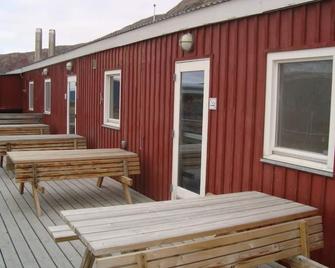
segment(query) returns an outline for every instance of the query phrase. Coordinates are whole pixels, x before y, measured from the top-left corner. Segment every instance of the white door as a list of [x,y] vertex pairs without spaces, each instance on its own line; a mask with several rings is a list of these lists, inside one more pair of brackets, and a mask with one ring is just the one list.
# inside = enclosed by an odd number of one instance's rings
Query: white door
[[67,79],[67,133],[70,134],[76,134],[76,76],[69,76]]
[[173,153],[172,182],[172,199],[187,198],[201,196],[205,196],[207,148],[208,118],[209,84],[210,64],[209,59],[201,59],[192,61],[176,62],[176,69],[174,104],[174,130]]

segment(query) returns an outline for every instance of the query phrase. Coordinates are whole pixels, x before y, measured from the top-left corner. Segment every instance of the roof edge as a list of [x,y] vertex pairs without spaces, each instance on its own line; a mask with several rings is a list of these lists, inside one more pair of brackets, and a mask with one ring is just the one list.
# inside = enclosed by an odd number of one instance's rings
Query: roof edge
[[278,0],[274,1],[264,0],[233,0],[210,6],[177,16],[163,20],[115,36],[85,45],[65,53],[32,64],[6,73],[7,74],[18,74],[46,67],[52,65],[95,53],[114,48],[119,47],[173,33],[206,25],[246,17],[276,10],[304,4],[307,3],[321,1],[319,0]]

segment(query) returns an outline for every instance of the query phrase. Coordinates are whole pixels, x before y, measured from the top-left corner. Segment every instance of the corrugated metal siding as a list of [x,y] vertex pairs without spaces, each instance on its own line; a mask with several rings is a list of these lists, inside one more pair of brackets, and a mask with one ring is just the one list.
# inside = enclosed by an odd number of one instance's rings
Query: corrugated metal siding
[[[218,109],[209,113],[208,169],[207,188],[208,192],[223,193],[250,190],[262,191],[318,207],[324,216],[326,239],[326,249],[315,257],[321,257],[324,263],[335,267],[335,180],[294,170],[263,164],[259,161],[262,156],[265,92],[266,53],[270,51],[291,50],[315,47],[334,46],[335,0],[329,0],[316,3],[204,27],[192,30],[195,37],[195,50],[185,56],[178,47],[178,33],[99,53],[78,59],[74,61],[78,82],[78,133],[87,137],[89,147],[118,147],[122,139],[129,141],[129,150],[137,152],[141,155],[142,175],[136,179],[136,188],[145,194],[157,200],[168,199],[171,180],[172,155],[173,97],[174,92],[172,78],[176,61],[205,57],[211,57],[211,88],[210,95],[218,98]],[[102,99],[104,70],[122,69],[122,110],[120,131],[102,127],[103,117]],[[66,108],[64,98],[66,86],[66,75],[63,63],[49,68],[52,85],[52,115],[45,121],[51,124],[54,132],[65,132],[66,120]],[[39,71],[25,74],[26,86],[30,78],[43,82]],[[35,98],[41,112],[43,93],[42,84],[37,82],[35,88],[41,87],[41,95]],[[97,59],[97,69],[92,68],[92,59]]]
[[67,79],[66,81],[67,74],[65,68],[65,64],[61,63],[48,68],[48,76],[42,76],[42,70],[37,70],[24,74],[24,81],[23,83],[26,90],[24,91],[23,96],[24,110],[28,112],[28,89],[29,81],[34,81],[34,112],[44,113],[44,81],[47,77],[51,79],[51,115],[44,115],[44,119],[45,123],[49,124],[51,128],[51,133],[66,133],[66,101],[64,95],[66,93]]
[[20,76],[18,75],[10,75],[8,76],[0,76],[0,112],[11,111],[21,111],[22,109],[22,80]]

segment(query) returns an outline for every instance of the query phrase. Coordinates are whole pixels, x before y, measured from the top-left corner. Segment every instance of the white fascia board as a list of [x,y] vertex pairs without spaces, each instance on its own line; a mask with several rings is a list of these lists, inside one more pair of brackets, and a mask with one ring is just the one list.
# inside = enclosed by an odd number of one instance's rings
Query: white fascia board
[[8,74],[18,74],[41,68],[87,55],[106,50],[157,37],[173,33],[206,25],[240,18],[289,7],[317,1],[320,0],[232,0],[204,8],[188,13],[157,22],[116,36],[89,44],[83,46],[68,52],[30,65],[7,73]]

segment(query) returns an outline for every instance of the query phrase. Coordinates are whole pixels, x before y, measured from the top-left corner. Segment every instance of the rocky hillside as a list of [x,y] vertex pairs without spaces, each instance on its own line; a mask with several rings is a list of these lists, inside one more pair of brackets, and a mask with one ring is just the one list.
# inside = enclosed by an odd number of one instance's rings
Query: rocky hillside
[[[0,74],[28,65],[34,62],[34,52],[27,52],[25,53],[18,53],[0,54]],[[65,46],[57,46],[56,49],[56,55],[58,55],[64,53],[77,47],[83,45],[81,44],[77,44],[79,45]],[[47,49],[43,49],[42,57],[47,59]]]

